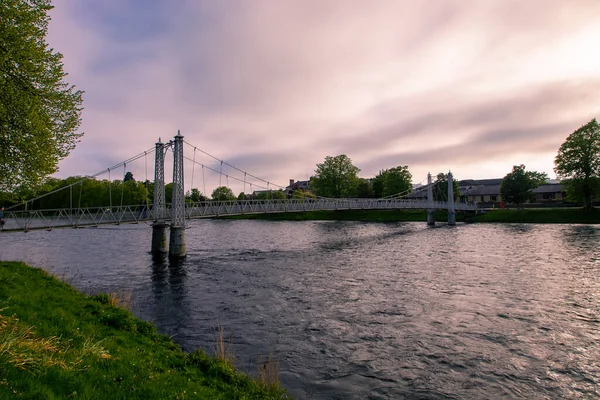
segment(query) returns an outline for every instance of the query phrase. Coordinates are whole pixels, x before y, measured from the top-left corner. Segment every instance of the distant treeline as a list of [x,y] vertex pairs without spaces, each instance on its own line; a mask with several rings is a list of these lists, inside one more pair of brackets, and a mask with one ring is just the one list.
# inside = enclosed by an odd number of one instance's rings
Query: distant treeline
[[[24,209],[26,200],[28,210],[78,208],[86,208],[116,206],[144,206],[153,204],[154,194],[154,183],[149,181],[136,181],[129,171],[122,180],[109,181],[105,179],[101,180],[92,177],[74,176],[65,179],[47,178],[41,186],[36,190],[20,188],[13,193],[5,192],[0,192],[0,205],[7,207],[21,205],[18,209]],[[250,199],[284,199],[288,197],[281,189],[251,194],[240,193],[237,200]],[[235,200],[236,198],[228,187],[222,186],[214,190],[212,196],[213,200]],[[193,188],[185,194],[185,202],[197,202],[210,200],[196,188]],[[165,184],[165,200],[168,205],[172,202],[173,183]],[[298,192],[293,194],[293,198],[315,197],[309,193]]]
[[[129,174],[122,180],[109,181],[105,179],[100,180],[90,177],[75,176],[64,179],[48,178],[41,187],[36,190],[19,190],[14,193],[0,193],[0,201],[5,207],[18,204],[28,199],[27,209],[44,209],[100,207],[126,205],[144,205],[152,203],[154,192],[154,183],[149,181],[137,181]],[[171,202],[172,192],[172,183],[165,185],[165,195],[167,204]],[[29,201],[34,198],[38,199]]]

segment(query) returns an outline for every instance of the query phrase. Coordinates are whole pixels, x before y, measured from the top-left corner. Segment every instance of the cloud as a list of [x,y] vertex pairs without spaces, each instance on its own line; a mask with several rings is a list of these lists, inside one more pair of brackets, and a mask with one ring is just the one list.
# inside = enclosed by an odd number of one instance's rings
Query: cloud
[[519,157],[533,159],[550,173],[554,151],[569,133],[598,113],[600,60],[596,47],[600,36],[600,3],[594,0],[562,1],[484,1],[466,5],[461,1],[433,0],[426,3],[407,1],[349,2],[338,0],[323,2],[273,1],[184,1],[84,2],[57,0],[50,29],[51,44],[65,55],[65,67],[74,83],[86,91],[83,129],[87,134],[72,155],[61,163],[61,176],[93,172],[151,147],[159,136],[166,140],[180,129],[187,141],[254,174],[284,185],[289,178],[305,178],[325,156],[346,153],[362,170],[363,177],[375,174],[379,169],[408,164],[415,177],[449,168],[476,179],[482,172],[503,176]]
[[[440,172],[450,168],[464,164],[477,165],[496,158],[504,159],[508,155],[516,153],[522,153],[525,147],[525,152],[546,152],[558,149],[552,142],[538,139],[559,132],[568,131],[573,124],[561,124],[543,125],[531,128],[489,130],[484,132],[474,140],[459,144],[438,148],[434,151],[424,149],[420,151],[402,152],[383,156],[365,163],[369,167],[375,167],[381,164],[392,166],[403,164],[423,166],[447,165],[450,167],[434,169],[430,171]],[[527,164],[527,160],[523,159],[522,163]],[[500,174],[505,176],[505,170]]]
[[[372,110],[372,114],[379,114],[381,109],[410,110],[395,116],[388,112],[384,125],[373,129],[358,129],[345,137],[341,151],[348,154],[361,154],[373,160],[365,161],[365,165],[374,165],[379,169],[407,163],[401,156],[405,156],[414,161],[408,165],[423,165],[425,160],[433,161],[423,155],[445,152],[454,147],[477,149],[489,148],[491,152],[473,152],[469,158],[472,163],[483,162],[490,157],[500,159],[507,153],[496,151],[499,145],[518,142],[520,146],[509,152],[519,149],[539,149],[540,142],[546,145],[545,149],[552,148],[557,149],[564,140],[577,126],[593,117],[589,105],[600,102],[600,79],[586,81],[578,80],[554,82],[535,86],[490,98],[460,98],[430,107],[424,106],[416,99],[418,105],[411,108],[412,99],[403,98],[380,105]],[[387,153],[396,144],[400,145],[394,156],[397,161],[391,165],[379,165],[378,155]],[[406,146],[419,158],[406,154]],[[434,142],[427,139],[433,137],[438,139]],[[422,99],[427,99],[429,94],[425,94]]]

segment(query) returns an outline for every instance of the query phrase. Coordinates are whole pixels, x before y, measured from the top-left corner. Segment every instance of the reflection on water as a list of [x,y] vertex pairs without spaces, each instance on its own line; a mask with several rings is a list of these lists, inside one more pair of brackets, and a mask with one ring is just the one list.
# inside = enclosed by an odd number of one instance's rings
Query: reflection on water
[[600,228],[596,226],[588,226],[578,225],[576,226],[571,226],[570,229],[565,230],[563,237],[566,243],[567,244],[575,247],[576,250],[582,247],[589,248],[596,246],[599,242],[600,236]]
[[297,398],[324,399],[403,398],[598,398],[599,361],[600,226],[511,224],[469,225],[427,227],[423,222],[378,224],[343,222],[193,221],[187,231],[188,257],[177,265],[149,256],[150,229],[140,226],[99,230],[61,230],[1,235],[0,259],[22,259],[68,277],[78,288],[89,291],[131,291],[136,314],[157,324],[160,332],[170,335],[188,351],[200,347],[213,351],[216,327],[223,327],[231,336],[238,367],[254,374],[256,360],[272,351],[280,356],[282,384]]
[[152,287],[152,292],[154,296],[154,314],[149,318],[156,323],[160,323],[162,333],[175,337],[181,335],[181,331],[185,326],[185,321],[186,317],[189,313],[188,308],[186,284],[186,276],[185,263],[181,261],[170,262],[166,258],[160,257],[153,257],[151,277]]

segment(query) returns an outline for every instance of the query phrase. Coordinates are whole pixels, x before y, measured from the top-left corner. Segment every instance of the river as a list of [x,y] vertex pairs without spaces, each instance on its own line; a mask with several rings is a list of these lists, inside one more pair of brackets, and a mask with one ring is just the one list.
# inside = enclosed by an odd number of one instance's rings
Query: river
[[446,399],[483,398],[600,398],[600,226],[513,224],[480,224],[428,227],[424,223],[379,223],[320,221],[286,222],[239,220],[193,220],[187,229],[188,257],[178,266],[153,261],[149,253],[151,230],[146,224],[0,234],[0,260],[22,260],[61,276],[83,291],[130,293],[134,314],[156,324],[160,332],[172,336],[187,352],[200,347],[213,353],[219,327],[223,328],[240,369],[256,375],[258,360],[273,352],[279,359],[281,384],[297,399],[390,399],[407,398]]

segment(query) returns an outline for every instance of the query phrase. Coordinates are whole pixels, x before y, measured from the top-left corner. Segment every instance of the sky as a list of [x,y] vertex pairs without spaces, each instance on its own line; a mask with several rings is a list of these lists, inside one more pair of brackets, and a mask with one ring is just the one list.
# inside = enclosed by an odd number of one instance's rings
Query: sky
[[[570,133],[600,114],[600,0],[426,0],[384,0],[362,1],[332,0],[127,0],[54,0],[48,39],[49,45],[62,54],[68,82],[85,91],[81,131],[86,132],[76,149],[59,164],[58,177],[93,174],[153,147],[157,139],[170,140],[179,130],[189,144],[275,185],[308,178],[325,157],[346,154],[360,170],[359,177],[371,178],[383,169],[407,164],[416,184],[425,181],[427,173],[452,172],[457,179],[502,178],[518,163],[554,178],[553,163],[557,150]],[[227,178],[186,161],[185,178],[187,191],[192,185],[209,194],[218,184],[228,181],[235,193],[250,187],[237,181],[243,174],[224,167]],[[151,154],[126,167],[138,179],[153,179],[153,159]],[[184,155],[219,171],[220,163],[186,145]],[[172,157],[167,153],[166,181],[171,181]],[[111,179],[119,179],[124,171],[112,171]]]

